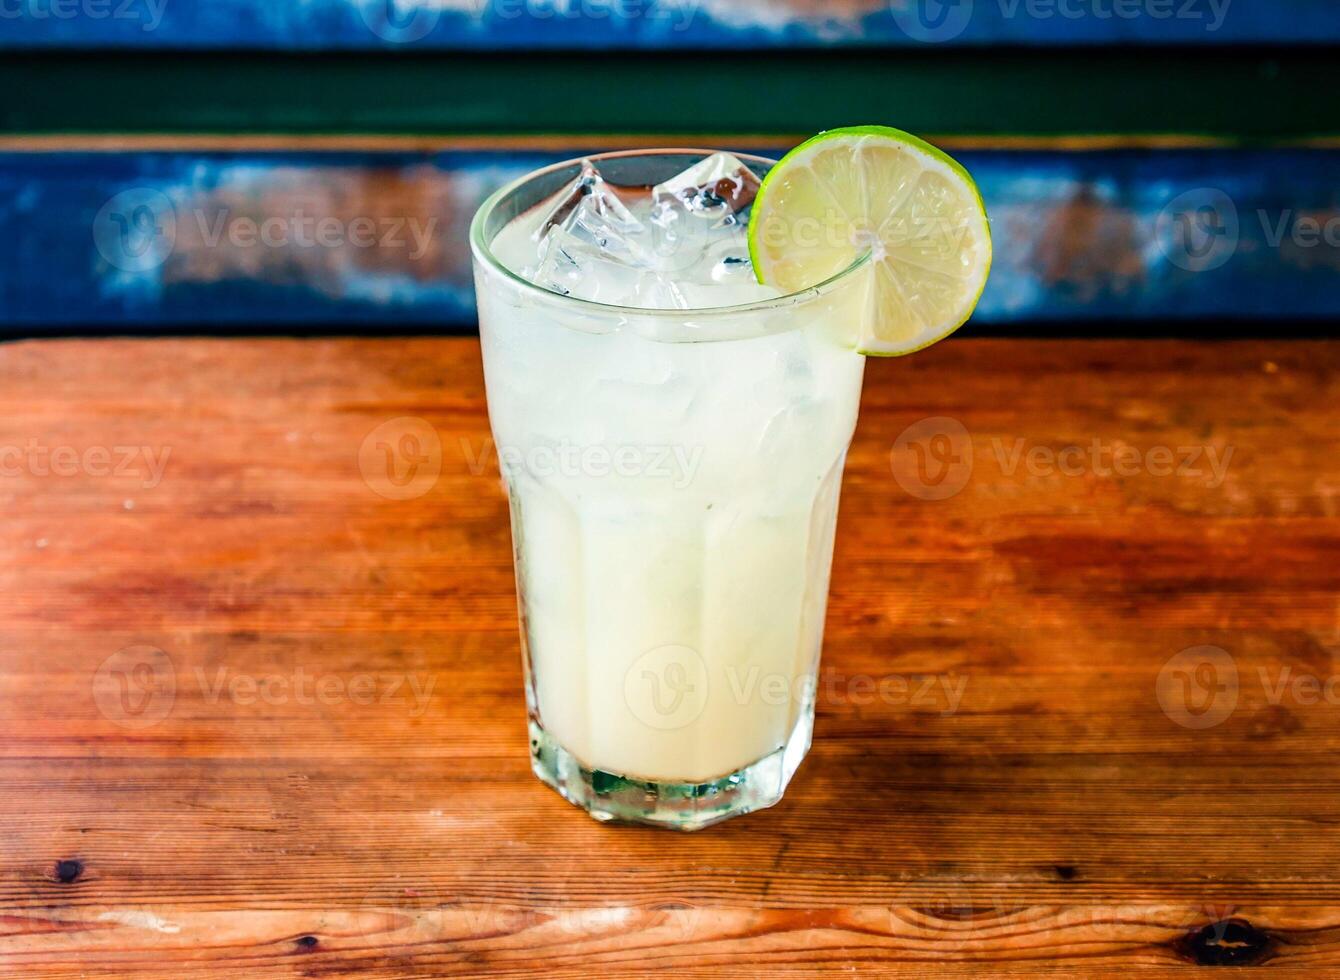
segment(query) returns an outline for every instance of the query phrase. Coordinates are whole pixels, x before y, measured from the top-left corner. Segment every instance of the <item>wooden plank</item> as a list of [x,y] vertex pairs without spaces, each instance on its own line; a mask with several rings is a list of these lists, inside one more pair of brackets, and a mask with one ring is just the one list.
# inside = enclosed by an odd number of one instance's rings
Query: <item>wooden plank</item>
[[877,121],[928,134],[990,136],[1189,135],[1255,143],[1340,136],[1340,117],[1332,94],[1340,84],[1340,62],[1331,48],[1169,48],[1153,52],[1124,47],[1040,52],[1012,47],[950,50],[924,45],[908,50],[661,52],[603,50],[584,65],[562,52],[455,52],[447,56],[417,51],[309,55],[212,52],[13,52],[0,61],[0,87],[23,96],[0,103],[0,134],[141,133],[439,135],[443,134],[592,133],[665,134],[811,133],[836,126]]
[[[506,511],[489,448],[477,344],[470,340],[421,340],[32,342],[0,346],[0,805],[0,974],[8,977],[617,976],[861,975],[1174,977],[1196,963],[1268,963],[1278,976],[1324,976],[1340,969],[1340,884],[1334,876],[1340,637],[1339,343],[1023,342],[952,340],[907,360],[872,362],[844,488],[815,749],[780,806],[693,836],[595,824],[528,774]],[[441,477],[422,497],[395,503],[375,494],[358,469],[358,445],[381,422],[409,414],[427,419],[441,439]],[[961,423],[973,459],[956,494],[934,501],[898,461],[899,435],[936,416]],[[108,699],[107,672],[138,658],[156,684],[125,689],[147,701]],[[124,472],[103,474],[89,448],[137,448]],[[1199,448],[1198,472],[1165,472],[1160,446],[1179,459]]]
[[1168,44],[1316,43],[1340,41],[1340,27],[1327,0],[1292,0],[1284,12],[1265,5],[1209,0],[1142,0],[1117,4],[1100,0],[965,0],[957,2],[850,0],[822,5],[795,0],[737,3],[709,0],[465,0],[449,4],[434,0],[306,0],[302,4],[278,5],[266,0],[220,0],[169,3],[162,0],[121,0],[111,3],[33,1],[6,9],[0,47],[249,48],[313,50],[418,47],[441,49],[611,48],[790,48],[1021,43],[1059,47],[1086,44]]
[[[494,149],[475,143],[403,148],[269,150],[191,149],[114,154],[99,152],[0,152],[0,239],[0,322],[12,334],[76,328],[154,330],[190,323],[195,330],[267,324],[365,330],[387,327],[474,331],[468,221],[487,193],[533,168],[600,148],[596,142]],[[1340,168],[1340,149],[1033,151],[973,147],[955,151],[976,177],[993,221],[997,258],[973,328],[1007,331],[1042,321],[1185,321],[1185,329],[1217,336],[1225,319],[1340,317],[1340,202],[1334,176]],[[779,157],[795,139],[747,141],[741,136],[718,144]],[[334,234],[318,240],[318,219]]]

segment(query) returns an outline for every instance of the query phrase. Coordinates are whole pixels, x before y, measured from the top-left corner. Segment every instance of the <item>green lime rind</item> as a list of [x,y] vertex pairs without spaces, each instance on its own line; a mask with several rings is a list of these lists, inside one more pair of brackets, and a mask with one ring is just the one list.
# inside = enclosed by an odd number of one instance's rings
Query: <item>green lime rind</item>
[[[990,220],[980,190],[971,175],[963,165],[939,148],[915,135],[893,127],[878,125],[861,125],[822,131],[789,151],[770,169],[761,182],[754,201],[747,230],[748,251],[757,281],[766,286],[758,243],[759,216],[767,210],[763,205],[769,189],[776,179],[817,144],[850,138],[871,136],[883,138],[912,148],[946,167],[970,189],[983,218],[987,233],[987,243],[990,247]],[[870,350],[857,346],[857,352],[867,356],[896,357],[917,352],[938,342],[956,331],[970,319],[989,279],[994,253],[989,249],[984,265],[981,283],[964,316],[958,323],[912,347],[894,350]]]

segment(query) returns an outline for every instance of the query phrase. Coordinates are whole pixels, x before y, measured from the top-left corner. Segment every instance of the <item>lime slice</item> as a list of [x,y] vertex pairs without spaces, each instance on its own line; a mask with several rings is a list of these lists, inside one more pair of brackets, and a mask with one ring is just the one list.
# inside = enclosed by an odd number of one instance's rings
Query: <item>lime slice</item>
[[757,193],[747,230],[751,257],[758,281],[790,293],[815,285],[853,265],[865,252],[871,253],[869,308],[854,345],[861,353],[896,356],[916,351],[947,336],[969,318],[984,288],[992,258],[990,230],[982,198],[968,172],[945,153],[915,136],[890,127],[862,126],[825,131],[794,149],[768,172]]

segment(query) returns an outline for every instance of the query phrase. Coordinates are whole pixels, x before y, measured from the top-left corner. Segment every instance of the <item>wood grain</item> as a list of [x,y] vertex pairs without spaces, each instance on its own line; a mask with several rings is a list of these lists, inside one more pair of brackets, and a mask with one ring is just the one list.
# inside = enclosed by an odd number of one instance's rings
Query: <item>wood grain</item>
[[[0,962],[3,977],[676,976],[1179,976],[1199,964],[1256,964],[1299,978],[1340,972],[1340,765],[1340,589],[1340,344],[952,341],[905,361],[872,362],[843,496],[815,748],[780,806],[692,836],[595,824],[529,775],[505,502],[491,464],[477,345],[467,340],[21,342],[0,354]],[[419,498],[383,499],[359,471],[359,445],[376,426],[407,415],[427,419],[441,439],[441,476]],[[972,448],[971,475],[947,500],[924,500],[895,481],[890,455],[906,427],[931,416],[958,420]],[[1020,450],[1132,446],[1145,462],[1128,475],[1008,461]],[[1222,479],[1154,472],[1157,446],[1232,450]],[[103,475],[89,448],[170,450],[155,486],[144,471]],[[68,445],[81,459],[72,475],[39,474],[31,452]],[[1181,651],[1209,645],[1224,651],[1207,679]],[[139,662],[149,674],[130,675],[130,702],[116,699],[115,672]]]
[[[616,145],[720,146],[777,158],[803,137],[781,134],[663,133],[658,136],[476,136],[288,134],[22,135],[0,140],[0,197],[36,204],[0,210],[0,335],[68,333],[73,323],[100,333],[166,334],[194,322],[218,331],[360,332],[477,332],[468,224],[489,191],[538,168]],[[1319,204],[1334,197],[1340,142],[1312,133],[1311,143],[1245,150],[1201,133],[1185,146],[1176,134],[964,135],[947,141],[933,135],[973,173],[1001,247],[970,327],[983,335],[1015,336],[1046,321],[1053,332],[1095,330],[1208,339],[1260,335],[1253,314],[1287,322],[1286,330],[1326,338],[1325,318],[1340,318],[1340,247],[1319,247],[1315,223],[1340,231],[1340,210]],[[1223,237],[1189,243],[1180,231],[1210,220],[1207,208],[1226,229]],[[40,250],[27,245],[34,208],[48,233]],[[154,85],[197,94],[193,80],[174,84],[156,76]],[[328,219],[317,248],[313,215]],[[214,75],[237,82],[229,67]],[[1191,255],[1188,244],[1214,253]],[[360,66],[355,85],[367,84]]]

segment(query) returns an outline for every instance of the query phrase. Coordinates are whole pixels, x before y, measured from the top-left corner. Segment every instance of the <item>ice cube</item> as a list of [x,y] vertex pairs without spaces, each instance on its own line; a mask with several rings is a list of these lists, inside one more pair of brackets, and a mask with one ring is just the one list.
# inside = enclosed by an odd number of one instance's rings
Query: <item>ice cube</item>
[[568,248],[559,226],[548,231],[537,247],[538,259],[535,265],[527,267],[521,272],[526,278],[562,295],[571,295],[580,282],[582,271],[578,257],[581,253],[577,250]]
[[609,411],[599,413],[617,439],[632,443],[647,438],[648,420],[654,419],[661,423],[680,418],[686,413],[697,388],[690,377],[676,367],[680,356],[667,345],[651,343],[631,336],[624,336],[615,350],[607,351],[605,360],[592,366],[595,382],[589,398],[598,399],[594,404],[610,407]]
[[540,217],[529,225],[534,258],[520,271],[527,279],[563,295],[605,303],[652,309],[685,309],[747,301],[758,291],[748,260],[746,233],[747,209],[757,191],[758,179],[735,157],[718,152],[653,188],[650,197],[629,198],[631,209],[589,160],[583,162],[578,176],[537,211]]
[[542,261],[551,242],[572,242],[601,251],[611,258],[629,265],[647,267],[649,263],[646,246],[641,240],[646,238],[646,227],[630,211],[589,161],[584,161],[581,175],[560,197],[536,233],[539,255]]
[[608,303],[622,303],[631,282],[642,273],[587,239],[571,234],[563,225],[553,227],[541,242],[539,263],[533,271],[527,270],[524,274],[533,281],[552,291],[582,299]]
[[649,218],[652,256],[660,270],[695,282],[710,283],[714,278],[714,266],[722,256],[722,250],[747,254],[745,211],[754,199],[759,183],[757,177],[735,157],[725,153],[716,153],[654,187]]
[[567,225],[577,212],[594,213],[606,222],[617,227],[641,226],[590,160],[583,160],[578,177],[554,197],[555,202],[535,233],[536,241],[542,240],[554,226]]
[[636,285],[653,265],[647,228],[625,205],[590,162],[584,160],[579,178],[558,194],[535,233],[537,264],[523,272],[529,279],[559,293],[602,302],[627,303],[634,297]]
[[711,281],[716,284],[729,285],[755,284],[756,280],[751,262],[747,254],[736,254],[731,251],[717,259],[711,267]]
[[683,204],[686,210],[696,216],[719,219],[742,211],[752,204],[760,184],[759,178],[731,153],[715,153],[677,175],[653,187],[653,199],[658,203],[668,203],[673,200]]
[[551,229],[541,244],[541,257],[537,268],[523,272],[532,281],[561,294],[603,303],[651,309],[662,308],[689,309],[692,305],[672,276],[644,266],[637,261],[639,244],[620,241],[617,245],[607,235],[604,247],[579,233],[584,229],[560,225]]

